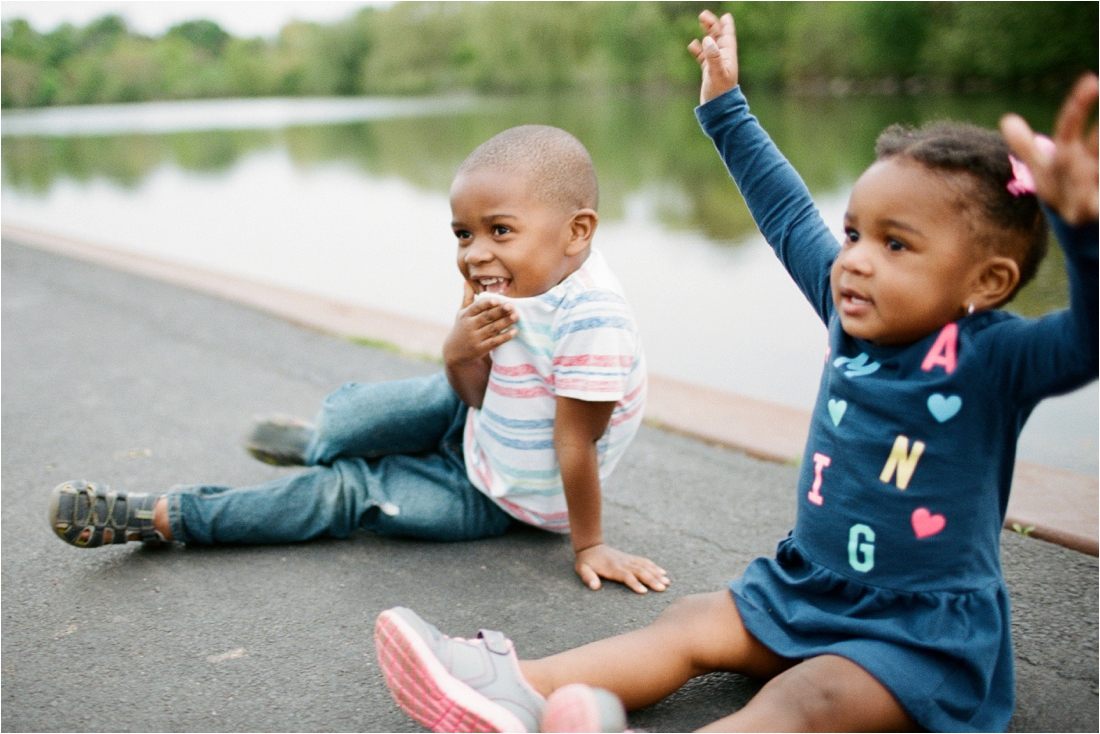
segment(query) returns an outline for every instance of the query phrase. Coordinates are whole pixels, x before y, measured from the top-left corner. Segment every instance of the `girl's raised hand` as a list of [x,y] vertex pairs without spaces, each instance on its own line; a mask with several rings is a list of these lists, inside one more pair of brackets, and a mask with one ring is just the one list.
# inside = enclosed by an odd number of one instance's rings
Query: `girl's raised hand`
[[1087,74],[1077,82],[1059,113],[1053,136],[1055,147],[1053,153],[1046,153],[1036,144],[1032,130],[1020,116],[1013,114],[1004,115],[999,126],[1006,141],[1015,155],[1028,166],[1034,179],[1037,196],[1060,215],[1068,224],[1077,225],[1098,220],[1098,132],[1096,122],[1086,131],[1089,114],[1097,101],[1099,88],[1097,75]]
[[708,9],[700,14],[699,19],[704,32],[702,40],[694,40],[688,45],[688,49],[696,58],[702,69],[702,79],[700,102],[704,103],[734,88],[738,83],[737,46],[733,18],[728,12],[719,19]]

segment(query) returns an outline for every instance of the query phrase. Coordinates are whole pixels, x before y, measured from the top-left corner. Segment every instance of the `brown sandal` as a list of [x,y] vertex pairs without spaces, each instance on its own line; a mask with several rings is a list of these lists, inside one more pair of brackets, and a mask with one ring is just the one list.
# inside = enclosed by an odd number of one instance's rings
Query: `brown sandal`
[[51,494],[48,512],[48,520],[55,533],[66,542],[79,547],[97,547],[107,544],[125,543],[130,540],[157,543],[165,542],[164,538],[154,527],[154,506],[160,495],[119,492],[111,491],[105,486],[80,480],[74,480],[57,485]]

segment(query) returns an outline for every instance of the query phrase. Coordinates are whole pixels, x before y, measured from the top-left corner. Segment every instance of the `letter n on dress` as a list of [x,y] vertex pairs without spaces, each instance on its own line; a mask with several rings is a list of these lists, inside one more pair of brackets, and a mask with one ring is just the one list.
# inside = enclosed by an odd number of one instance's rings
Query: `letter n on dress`
[[893,446],[887,461],[880,475],[880,482],[889,483],[896,472],[896,485],[899,490],[905,490],[909,483],[925,447],[925,443],[918,441],[914,441],[912,451],[909,450],[909,439],[903,435],[898,435]]

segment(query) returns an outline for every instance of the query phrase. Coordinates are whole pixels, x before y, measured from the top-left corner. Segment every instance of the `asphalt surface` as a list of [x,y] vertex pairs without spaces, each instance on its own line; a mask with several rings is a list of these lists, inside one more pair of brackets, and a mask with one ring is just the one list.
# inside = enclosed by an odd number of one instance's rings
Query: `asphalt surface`
[[[792,523],[795,470],[644,426],[605,490],[605,535],[616,546],[651,557],[669,571],[674,583],[667,592],[639,596],[616,584],[592,593],[574,576],[568,539],[524,528],[488,541],[444,545],[360,534],[350,539],[264,547],[70,548],[55,537],[45,521],[46,498],[55,484],[74,477],[105,482],[117,489],[161,491],[178,482],[257,483],[286,472],[254,462],[240,449],[239,438],[252,414],[276,411],[312,416],[324,395],[348,380],[375,381],[431,373],[438,365],[332,338],[224,301],[4,242],[2,249],[2,727],[4,731],[419,731],[390,699],[375,659],[372,631],[376,614],[392,605],[408,605],[449,633],[472,637],[480,627],[505,630],[523,657],[542,656],[646,624],[680,595],[719,589],[757,555],[770,554]],[[1018,700],[1012,731],[1098,731],[1098,559],[1005,532],[1003,561],[1013,604]],[[687,731],[740,708],[760,685],[739,675],[715,674],[697,679],[658,705],[631,714],[630,725],[650,731]]]

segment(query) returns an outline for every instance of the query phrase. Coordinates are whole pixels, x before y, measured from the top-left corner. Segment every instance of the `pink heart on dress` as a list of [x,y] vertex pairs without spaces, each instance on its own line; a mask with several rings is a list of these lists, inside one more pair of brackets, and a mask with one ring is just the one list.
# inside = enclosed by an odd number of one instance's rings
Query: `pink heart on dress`
[[944,516],[940,514],[933,514],[926,508],[922,507],[917,509],[912,513],[911,520],[912,526],[918,539],[923,539],[937,534],[943,530],[946,524],[946,520]]

